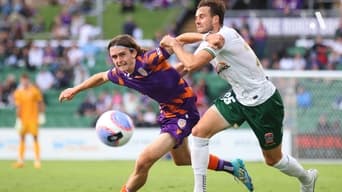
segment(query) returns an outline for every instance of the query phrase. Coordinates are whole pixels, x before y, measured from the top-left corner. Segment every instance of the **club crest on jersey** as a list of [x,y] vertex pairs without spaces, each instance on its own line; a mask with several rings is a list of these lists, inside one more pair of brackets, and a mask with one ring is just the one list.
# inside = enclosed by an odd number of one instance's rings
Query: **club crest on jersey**
[[146,70],[141,67],[141,68],[138,69],[138,71],[141,75],[146,77],[148,74]]
[[177,123],[180,129],[183,129],[186,125],[186,120],[184,119],[178,119],[178,122]]
[[158,55],[162,55],[162,53],[160,49],[161,48],[156,48],[156,51]]
[[266,133],[264,136],[265,142],[266,145],[270,145],[274,144],[274,137],[273,133],[269,132],[270,133]]
[[232,67],[226,63],[222,62],[218,62],[216,68],[217,73],[219,74],[224,70],[230,68],[228,67]]

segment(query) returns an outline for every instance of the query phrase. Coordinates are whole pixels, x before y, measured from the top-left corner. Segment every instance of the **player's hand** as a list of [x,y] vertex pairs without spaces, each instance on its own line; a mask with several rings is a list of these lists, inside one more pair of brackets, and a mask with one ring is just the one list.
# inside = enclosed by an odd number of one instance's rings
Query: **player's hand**
[[164,36],[160,42],[160,46],[163,47],[172,47],[176,44],[180,44],[179,43],[176,38],[173,37],[169,35],[165,35],[167,36]]
[[46,118],[45,113],[41,112],[42,113],[39,113],[38,117],[38,121],[39,125],[42,125],[46,123]]
[[20,132],[22,128],[22,123],[20,118],[18,117],[17,116],[15,123],[15,125],[14,126],[17,131]]
[[215,49],[221,49],[223,46],[225,42],[225,39],[221,36],[223,35],[216,33],[212,33],[214,34],[210,34],[206,36],[206,41],[209,43],[210,47],[214,48]]
[[64,90],[63,90],[60,95],[59,97],[59,101],[62,102],[66,100],[72,100],[76,93],[76,90],[73,88],[69,88]]

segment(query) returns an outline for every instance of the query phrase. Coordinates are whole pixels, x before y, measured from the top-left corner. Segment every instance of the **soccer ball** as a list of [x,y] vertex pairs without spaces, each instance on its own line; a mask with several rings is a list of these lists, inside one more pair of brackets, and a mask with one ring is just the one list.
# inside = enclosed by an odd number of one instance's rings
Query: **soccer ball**
[[112,110],[104,112],[101,116],[100,116],[96,122],[96,132],[100,140],[105,144],[109,146],[116,147],[121,146],[125,144],[129,141],[133,134],[134,130],[134,125],[132,119],[125,113],[118,111]]

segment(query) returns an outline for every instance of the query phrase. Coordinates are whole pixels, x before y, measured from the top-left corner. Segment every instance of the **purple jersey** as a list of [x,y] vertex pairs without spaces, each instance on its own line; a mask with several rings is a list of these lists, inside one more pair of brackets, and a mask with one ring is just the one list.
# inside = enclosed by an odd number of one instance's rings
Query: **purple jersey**
[[182,116],[186,114],[193,118],[197,119],[199,116],[196,106],[196,96],[191,88],[187,83],[173,67],[166,60],[170,55],[163,48],[159,47],[151,50],[141,55],[137,56],[136,61],[135,69],[133,73],[129,74],[118,70],[112,69],[108,72],[108,76],[109,80],[116,84],[134,89],[143,94],[148,96],[158,102],[160,106],[161,114],[160,118],[161,122],[165,118],[172,118]]

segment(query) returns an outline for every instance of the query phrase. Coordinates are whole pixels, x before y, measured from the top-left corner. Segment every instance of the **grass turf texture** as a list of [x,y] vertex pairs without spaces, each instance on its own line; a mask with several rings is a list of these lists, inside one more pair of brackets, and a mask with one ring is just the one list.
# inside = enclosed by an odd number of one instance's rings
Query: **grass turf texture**
[[[42,161],[42,169],[34,169],[32,161],[27,161],[24,168],[20,169],[15,169],[11,167],[11,161],[6,161],[2,160],[0,163],[0,192],[39,192],[43,191],[56,192],[114,192],[119,191],[122,185],[127,179],[134,166],[134,161]],[[151,171],[146,185],[139,191],[144,192],[159,191],[168,192],[187,192],[192,191],[193,179],[191,167],[177,167],[170,161],[162,160],[157,162]],[[280,192],[299,191],[299,184],[296,179],[285,176],[275,169],[268,167],[262,163],[253,163],[247,162],[246,165],[252,177],[256,191],[267,192]],[[341,190],[342,185],[340,181],[342,177],[342,164],[325,163],[327,164],[304,164],[305,168],[316,167],[320,172],[315,191],[336,192]],[[225,173],[220,172],[208,171],[208,192],[225,191],[241,192],[246,190],[242,184],[234,181],[233,177]]]

